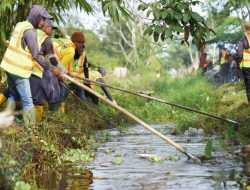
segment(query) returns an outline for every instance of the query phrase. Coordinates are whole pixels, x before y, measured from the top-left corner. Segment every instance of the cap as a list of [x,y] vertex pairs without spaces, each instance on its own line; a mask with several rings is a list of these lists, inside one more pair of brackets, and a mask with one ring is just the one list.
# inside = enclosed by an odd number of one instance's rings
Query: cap
[[53,18],[48,12],[46,8],[44,12],[44,13],[41,15],[47,19],[53,19]]
[[71,37],[71,40],[74,42],[85,43],[85,38],[83,33],[81,32],[74,32]]
[[45,24],[45,26],[54,28],[54,29],[59,27],[51,20],[50,19],[46,19]]

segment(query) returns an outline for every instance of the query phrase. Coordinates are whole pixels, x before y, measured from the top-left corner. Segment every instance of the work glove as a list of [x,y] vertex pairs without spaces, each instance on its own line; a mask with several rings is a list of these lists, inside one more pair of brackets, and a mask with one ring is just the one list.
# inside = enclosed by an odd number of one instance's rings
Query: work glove
[[59,68],[57,67],[52,66],[51,71],[58,79],[63,80],[62,74]]
[[3,129],[8,127],[12,125],[14,120],[14,118],[13,114],[9,111],[3,111],[5,112],[0,112],[0,129]]

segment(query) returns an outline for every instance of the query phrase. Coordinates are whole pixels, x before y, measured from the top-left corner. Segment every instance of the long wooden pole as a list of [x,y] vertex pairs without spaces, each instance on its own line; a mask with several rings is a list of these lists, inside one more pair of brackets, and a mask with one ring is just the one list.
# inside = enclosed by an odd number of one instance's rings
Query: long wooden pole
[[170,105],[176,107],[184,109],[190,111],[205,115],[210,117],[225,121],[232,124],[236,125],[238,124],[237,121],[236,121],[223,117],[213,114],[205,112],[184,106],[174,103],[169,102],[165,100],[150,96],[145,93],[142,93],[134,91],[128,90],[121,88],[112,86],[105,83],[102,83],[88,79],[79,77],[79,79],[81,79],[89,83],[91,83],[95,84],[99,86],[106,86],[106,87],[118,90],[135,95],[142,97],[159,102]]
[[104,101],[113,107],[117,109],[135,121],[153,133],[165,141],[173,146],[179,151],[183,153],[187,156],[192,159],[197,163],[201,163],[201,161],[199,159],[192,155],[186,152],[186,150],[182,147],[156,130],[138,118],[120,106],[114,103],[108,99],[104,97],[95,91],[83,84],[69,76],[65,74],[62,74],[63,77],[68,80],[80,87],[96,96]]

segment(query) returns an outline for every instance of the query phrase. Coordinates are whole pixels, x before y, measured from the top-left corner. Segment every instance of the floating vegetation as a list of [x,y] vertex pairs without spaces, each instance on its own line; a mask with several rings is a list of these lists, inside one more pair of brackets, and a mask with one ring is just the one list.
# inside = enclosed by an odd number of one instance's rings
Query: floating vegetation
[[70,149],[70,150],[64,153],[61,157],[62,161],[67,162],[90,162],[94,160],[94,154],[82,149]]
[[123,162],[123,158],[120,156],[116,156],[113,162],[115,165],[119,165]]

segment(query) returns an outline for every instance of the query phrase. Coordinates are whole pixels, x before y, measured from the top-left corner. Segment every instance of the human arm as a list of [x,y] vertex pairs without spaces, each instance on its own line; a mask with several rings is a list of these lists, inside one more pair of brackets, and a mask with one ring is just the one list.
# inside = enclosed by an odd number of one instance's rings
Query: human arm
[[38,44],[37,41],[37,37],[36,30],[34,29],[30,29],[25,31],[22,40],[22,46],[25,50],[26,45],[28,47],[31,54],[35,61],[36,60],[44,69],[45,70],[49,70],[51,69],[51,65],[46,61],[44,56],[43,55],[39,50]]
[[83,70],[84,68],[84,74],[85,78],[89,78],[89,66],[88,61],[86,56],[85,55]]
[[[111,96],[111,95],[107,89],[107,87],[103,86],[101,86],[101,88],[109,100],[113,101],[112,97]],[[103,79],[104,78],[99,78],[98,77],[97,82],[101,83],[105,83]]]

